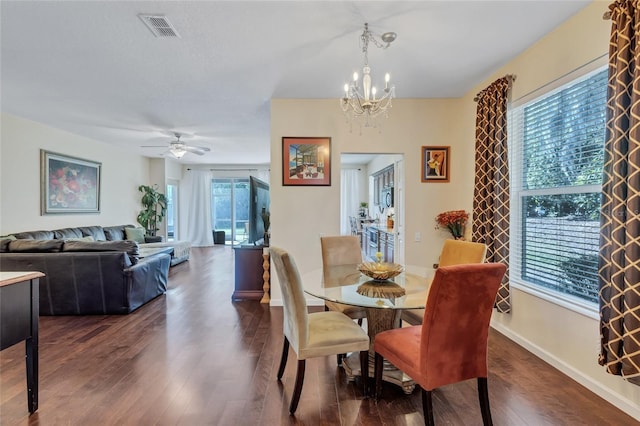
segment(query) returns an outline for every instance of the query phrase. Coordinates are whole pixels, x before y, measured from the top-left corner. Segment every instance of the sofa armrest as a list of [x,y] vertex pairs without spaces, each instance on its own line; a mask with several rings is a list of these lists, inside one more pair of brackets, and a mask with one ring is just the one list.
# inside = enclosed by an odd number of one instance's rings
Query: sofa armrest
[[145,243],[152,243],[159,242],[163,242],[163,237],[161,236],[145,236]]
[[165,253],[160,253],[142,259],[136,264],[124,269],[124,274],[128,277],[129,283],[128,306],[128,313],[133,311],[148,301],[166,292],[168,281],[168,273],[170,264],[171,256]]

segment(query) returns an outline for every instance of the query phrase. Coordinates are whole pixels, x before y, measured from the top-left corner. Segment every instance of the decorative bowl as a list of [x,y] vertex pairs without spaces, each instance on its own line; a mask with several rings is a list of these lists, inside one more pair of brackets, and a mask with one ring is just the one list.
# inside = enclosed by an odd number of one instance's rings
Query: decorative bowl
[[358,266],[358,270],[367,276],[371,278],[376,281],[385,281],[398,275],[403,271],[403,266],[394,263],[378,262],[364,262]]

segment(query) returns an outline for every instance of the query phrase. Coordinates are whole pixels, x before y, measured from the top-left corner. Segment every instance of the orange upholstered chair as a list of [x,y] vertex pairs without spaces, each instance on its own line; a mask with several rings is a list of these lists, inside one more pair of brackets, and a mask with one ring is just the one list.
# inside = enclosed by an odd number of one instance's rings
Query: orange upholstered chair
[[[461,264],[478,263],[484,263],[487,249],[485,244],[481,243],[471,242],[459,240],[447,239],[444,243],[439,260],[439,266],[441,267]],[[403,310],[401,317],[402,321],[406,322],[412,325],[418,325],[422,323],[424,313],[424,309],[413,309],[409,310]]]
[[492,425],[489,403],[487,383],[488,370],[487,359],[488,329],[496,296],[507,266],[497,263],[455,265],[437,268],[428,296],[422,325],[400,328],[377,333],[374,344],[375,362],[376,398],[380,395],[382,380],[383,359],[386,359],[412,378],[422,389],[422,399],[425,424],[433,425],[431,390],[439,387],[477,377],[479,399],[484,425]]
[[294,260],[285,250],[271,245],[270,250],[270,256],[272,264],[275,268],[282,293],[284,318],[283,323],[284,342],[281,360],[277,375],[278,381],[282,378],[287,362],[289,347],[293,349],[297,356],[298,362],[295,385],[289,408],[291,415],[295,412],[299,401],[304,379],[306,359],[353,352],[360,352],[360,365],[362,372],[363,393],[365,396],[368,377],[368,353],[370,342],[368,335],[363,329],[347,316],[339,312],[320,312],[308,313],[305,297],[300,276]]

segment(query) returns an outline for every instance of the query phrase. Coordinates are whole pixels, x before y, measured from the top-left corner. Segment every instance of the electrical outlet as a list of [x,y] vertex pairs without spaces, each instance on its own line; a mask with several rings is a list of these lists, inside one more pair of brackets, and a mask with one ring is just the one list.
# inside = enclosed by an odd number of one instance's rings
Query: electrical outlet
[[421,234],[420,232],[416,232],[414,237],[414,241],[416,242],[420,242],[421,240]]

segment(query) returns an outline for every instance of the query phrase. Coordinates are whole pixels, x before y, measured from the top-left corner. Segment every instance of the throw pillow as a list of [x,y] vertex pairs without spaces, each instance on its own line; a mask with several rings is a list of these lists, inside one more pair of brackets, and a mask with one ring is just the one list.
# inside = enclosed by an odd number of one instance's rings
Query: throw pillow
[[2,237],[0,239],[0,253],[3,253],[8,252],[9,248],[9,244],[10,242],[16,240]]
[[134,241],[138,243],[145,243],[145,229],[140,227],[136,228],[125,228],[125,233],[127,241],[128,240]]

